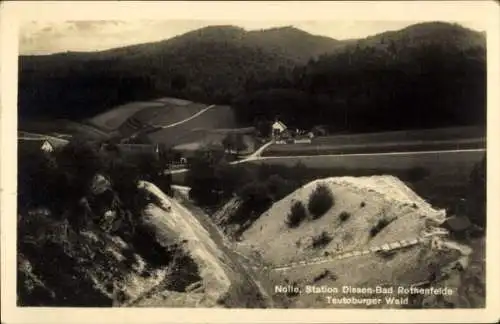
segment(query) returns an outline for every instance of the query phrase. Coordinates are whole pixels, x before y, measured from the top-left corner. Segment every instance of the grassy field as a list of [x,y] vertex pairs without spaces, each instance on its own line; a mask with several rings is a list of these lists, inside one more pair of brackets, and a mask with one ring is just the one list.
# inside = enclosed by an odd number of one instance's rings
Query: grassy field
[[185,106],[172,106],[168,104],[160,107],[150,107],[137,112],[118,127],[120,134],[125,137],[129,136],[140,130],[158,126],[165,126],[185,120],[206,108],[207,106],[203,104],[193,103]]
[[[37,120],[23,121],[19,123],[19,130],[46,134],[57,133],[68,134],[92,140],[101,140],[111,138],[127,138],[134,135],[143,134],[152,142],[166,145],[170,147],[181,144],[215,142],[221,142],[223,137],[229,133],[248,133],[248,129],[238,128],[232,109],[228,106],[215,106],[205,111],[208,105],[172,98],[162,98],[146,102],[135,102],[123,105],[87,120],[80,122],[76,122],[65,120]],[[247,135],[245,140],[251,151],[253,151],[255,143]],[[169,128],[157,129],[158,126],[167,126],[175,123],[179,124]],[[200,114],[184,123],[178,123],[193,116],[200,112]]]
[[329,154],[366,153],[401,151],[459,149],[482,148],[486,146],[485,131],[482,127],[457,127],[453,128],[388,132],[330,136],[323,136],[314,138],[310,144],[274,144],[270,146],[263,152],[262,156],[285,156],[306,155]]
[[18,128],[21,131],[31,132],[50,135],[53,134],[66,134],[81,137],[90,140],[100,140],[108,138],[110,134],[91,125],[62,119],[54,119],[50,120],[39,120],[19,121]]
[[122,105],[95,116],[87,121],[91,124],[106,131],[116,130],[130,120],[132,125],[135,122],[142,124],[155,123],[155,124],[172,123],[185,119],[203,109],[206,105],[195,103],[188,101],[172,98],[162,98],[154,100],[148,101],[133,102]]
[[174,146],[179,144],[191,142],[199,137],[196,134],[189,138],[194,130],[200,129],[201,130],[237,128],[237,124],[231,107],[227,106],[217,106],[182,124],[169,128],[162,129],[147,135],[152,142],[164,144],[168,146]]
[[[239,133],[241,131],[238,129],[211,129],[207,130],[203,129],[195,130],[190,132],[183,137],[178,139],[177,144],[174,149],[181,151],[194,151],[205,145],[221,145],[224,138],[229,134]],[[249,134],[243,134],[243,140],[246,145],[247,149],[241,152],[241,154],[250,154],[255,150],[256,144],[255,140],[253,136]]]
[[159,102],[158,102],[132,102],[117,107],[103,113],[95,116],[89,119],[88,122],[104,130],[113,130],[118,128],[122,124],[130,117],[136,113],[146,109],[159,107],[163,107],[165,105]]
[[471,151],[453,152],[455,151],[441,152],[415,153],[410,152],[398,154],[385,153],[387,154],[349,155],[330,156],[326,155],[290,157],[267,157],[249,161],[246,163],[257,164],[279,165],[292,167],[299,163],[311,169],[323,170],[329,173],[334,173],[336,169],[346,173],[355,173],[376,171],[381,173],[390,172],[401,172],[412,169],[418,168],[427,170],[431,176],[438,174],[441,176],[450,176],[456,178],[463,178],[468,176],[474,164],[480,161],[485,152],[480,151]]

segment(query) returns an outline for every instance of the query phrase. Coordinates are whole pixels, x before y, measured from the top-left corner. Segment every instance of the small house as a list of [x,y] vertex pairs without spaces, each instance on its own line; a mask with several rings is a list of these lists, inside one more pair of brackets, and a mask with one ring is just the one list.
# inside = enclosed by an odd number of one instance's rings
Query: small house
[[54,151],[54,147],[53,146],[50,142],[46,140],[46,142],[45,140],[41,146],[41,150],[47,153],[52,153]]
[[277,136],[284,132],[286,129],[287,131],[287,126],[282,122],[278,120],[272,124],[272,134],[273,136]]

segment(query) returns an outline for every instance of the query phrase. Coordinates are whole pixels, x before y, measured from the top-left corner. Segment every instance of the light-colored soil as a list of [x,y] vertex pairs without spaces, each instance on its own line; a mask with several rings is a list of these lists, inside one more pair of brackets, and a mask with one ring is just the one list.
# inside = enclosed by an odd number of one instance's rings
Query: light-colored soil
[[229,288],[231,283],[226,273],[227,269],[221,261],[223,255],[211,238],[209,234],[197,220],[183,207],[173,200],[169,198],[154,185],[147,182],[141,182],[141,187],[155,195],[161,202],[165,206],[171,206],[171,211],[167,212],[154,205],[150,205],[145,213],[148,218],[148,222],[156,227],[156,232],[160,239],[164,238],[169,244],[173,237],[177,237],[177,242],[183,242],[185,248],[199,267],[199,274],[203,280],[204,295],[207,300],[207,305],[216,306],[217,302],[224,298]]
[[[310,285],[336,287],[340,289],[344,286],[367,287],[374,287],[378,285],[396,286],[408,286],[428,279],[433,267],[444,268],[461,257],[460,250],[441,250],[431,249],[430,240],[394,250],[387,254],[377,252],[362,254],[358,252],[386,245],[389,250],[390,243],[403,240],[413,240],[421,236],[430,229],[437,227],[443,222],[446,215],[444,211],[435,209],[398,179],[392,176],[373,176],[369,177],[336,177],[316,180],[299,189],[275,204],[254,223],[242,236],[242,241],[239,245],[239,252],[255,260],[261,260],[263,268],[273,285],[285,285],[294,281],[301,290]],[[297,228],[290,228],[284,223],[294,201],[300,201],[307,207],[309,196],[318,184],[324,184],[329,188],[335,199],[335,205],[321,217],[315,220],[308,216]],[[353,307],[353,305],[326,305],[325,294],[307,294],[303,292],[298,296],[287,297],[283,294],[278,294],[288,307],[311,307],[315,308],[336,307]],[[356,250],[346,258],[302,266],[283,267],[278,271],[268,270],[275,267],[297,262],[323,258],[327,256]],[[318,235],[325,230],[333,239],[326,246],[317,248],[311,246],[312,237]],[[391,222],[373,237],[369,232],[380,219],[386,219]],[[342,222],[339,218],[341,212],[348,212],[351,216]],[[326,270],[330,272],[323,278],[318,277]],[[350,296],[341,292],[337,297]],[[377,307],[395,307],[386,304]],[[364,296],[356,295],[359,299]]]
[[[325,296],[331,296],[335,294],[305,294],[305,285],[336,287],[340,290],[344,286],[348,286],[364,288],[380,286],[407,286],[427,279],[429,275],[428,265],[431,260],[437,261],[439,267],[457,258],[455,253],[440,255],[436,252],[421,246],[416,246],[398,251],[393,258],[387,259],[376,254],[354,257],[325,264],[308,266],[303,268],[297,268],[277,273],[270,273],[270,279],[277,285],[283,285],[285,280],[297,283],[298,287],[302,288],[302,295],[290,299],[290,307],[321,308],[333,307],[325,302]],[[374,294],[350,294],[341,292],[335,295],[340,298],[344,296],[369,297],[378,296]],[[321,280],[314,280],[327,269],[331,273]],[[339,307],[352,308],[352,305],[340,305]]]
[[[395,177],[382,176],[380,177],[362,177],[358,178],[350,177],[330,178],[314,181],[276,203],[253,224],[243,235],[243,241],[255,246],[260,253],[265,262],[276,264],[287,263],[309,257],[319,257],[326,251],[332,253],[339,250],[356,250],[364,247],[377,246],[381,243],[395,241],[411,237],[416,237],[426,226],[426,217],[437,215],[444,216],[438,211],[433,209]],[[323,216],[316,220],[307,219],[297,228],[289,228],[285,222],[293,201],[302,201],[307,208],[309,196],[318,184],[325,184],[330,188],[335,200],[334,206]],[[318,235],[325,230],[334,238],[324,249],[312,249],[310,245],[312,237]],[[372,239],[370,231],[382,218],[393,221]],[[343,222],[339,219],[340,212],[348,212],[351,216],[347,221]],[[417,207],[411,207],[414,202]],[[360,207],[363,202],[365,207]],[[279,236],[279,240],[274,239]]]

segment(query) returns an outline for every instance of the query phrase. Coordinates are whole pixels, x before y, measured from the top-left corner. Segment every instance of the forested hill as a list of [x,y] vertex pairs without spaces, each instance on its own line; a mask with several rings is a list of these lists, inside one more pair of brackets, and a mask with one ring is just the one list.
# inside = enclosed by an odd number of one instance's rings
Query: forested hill
[[334,130],[367,131],[439,127],[455,125],[484,125],[486,116],[486,46],[485,35],[454,24],[442,23],[422,23],[397,31],[387,32],[363,39],[349,42],[332,54],[323,56],[303,66],[295,67],[290,73],[276,74],[274,78],[264,78],[252,81],[245,94],[236,100],[234,106],[241,121],[249,122],[257,116],[266,119],[271,119],[278,115],[286,123],[299,127],[308,127],[318,124],[327,125]]
[[289,124],[302,127],[325,123],[333,128],[359,131],[442,126],[462,124],[483,124],[485,119],[486,78],[485,35],[454,24],[436,22],[417,24],[398,31],[392,31],[358,40],[340,41],[312,35],[291,27],[286,27],[260,31],[248,31],[232,26],[212,26],[189,32],[166,41],[132,46],[95,53],[72,53],[20,58],[20,116],[46,115],[70,118],[81,118],[90,116],[124,102],[163,96],[174,96],[202,102],[232,104],[242,124],[252,124],[257,119],[273,120],[277,114]]
[[332,51],[339,42],[325,37],[315,36],[294,28],[288,27],[258,31],[249,31],[233,26],[212,26],[193,31],[164,41],[137,45],[91,53],[65,53],[43,56],[20,56],[20,111],[22,115],[48,115],[71,118],[88,117],[120,103],[138,99],[149,99],[156,96],[175,96],[208,103],[229,103],[234,96],[242,92],[247,78],[258,76],[264,77],[272,71],[290,68],[320,54]]

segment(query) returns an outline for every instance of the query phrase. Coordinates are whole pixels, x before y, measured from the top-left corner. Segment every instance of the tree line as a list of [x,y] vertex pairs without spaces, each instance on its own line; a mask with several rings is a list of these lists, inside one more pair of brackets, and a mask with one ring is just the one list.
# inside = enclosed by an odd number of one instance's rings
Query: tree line
[[315,125],[326,125],[333,131],[376,131],[415,128],[427,128],[460,125],[484,125],[486,116],[486,52],[484,35],[451,24],[436,23],[419,25],[395,32],[389,32],[344,44],[334,52],[311,58],[309,62],[295,61],[283,54],[263,45],[252,47],[214,33],[210,39],[180,36],[176,43],[146,44],[137,49],[117,50],[95,54],[61,54],[45,57],[20,57],[19,100],[21,116],[56,116],[76,119],[86,118],[122,103],[164,96],[178,97],[211,104],[231,104],[242,127],[272,121],[277,117],[293,127],[310,128]]

